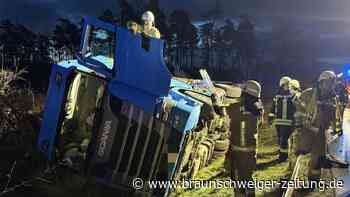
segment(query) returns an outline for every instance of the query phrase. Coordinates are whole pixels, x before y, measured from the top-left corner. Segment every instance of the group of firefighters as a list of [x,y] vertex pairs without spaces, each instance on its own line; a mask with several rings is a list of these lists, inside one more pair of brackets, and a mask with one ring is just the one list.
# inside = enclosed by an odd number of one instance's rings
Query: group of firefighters
[[[281,78],[279,84],[279,89],[277,93],[273,98],[271,110],[268,116],[268,123],[275,126],[277,132],[279,149],[279,156],[278,161],[283,162],[288,160],[290,169],[295,166],[295,158],[300,155],[311,154],[310,165],[306,170],[306,175],[309,180],[319,180],[321,168],[329,168],[335,165],[346,169],[350,164],[337,158],[333,155],[327,152],[326,132],[331,128],[338,134],[341,135],[341,121],[343,110],[347,104],[347,94],[342,82],[333,71],[325,71],[321,73],[313,87],[302,91],[298,81],[287,76]],[[243,86],[239,104],[233,104],[227,107],[228,114],[235,114],[230,123],[231,136],[230,139],[230,148],[226,156],[225,161],[228,165],[232,180],[238,180],[253,181],[252,174],[256,168],[257,160],[257,136],[259,132],[259,127],[263,119],[264,109],[260,99],[261,95],[261,87],[259,83],[255,81],[249,80]],[[255,192],[253,188],[241,188],[234,191],[235,196],[255,196]],[[346,99],[338,99],[342,97]]]
[[[333,128],[333,133],[342,134],[341,125],[342,114],[347,103],[347,93],[342,82],[333,71],[325,71],[321,73],[313,87],[302,91],[298,80],[285,76],[280,79],[278,92],[273,98],[272,106],[268,118],[269,126],[274,125],[277,132],[279,151],[278,161],[283,162],[288,160],[290,169],[294,167],[297,156],[311,153],[311,163],[306,173],[309,179],[320,179],[320,168],[329,168],[333,165],[346,168],[350,165],[327,152],[326,133],[330,128]],[[261,99],[261,86],[257,81],[249,80],[242,85],[242,94],[240,98],[240,102],[234,103],[225,107],[225,113],[236,115],[230,120],[229,127],[231,132],[230,141],[230,148],[226,155],[225,162],[229,168],[232,180],[238,180],[253,181],[252,176],[257,164],[257,138],[259,131],[259,125],[263,124],[264,108]],[[152,12],[148,11],[142,15],[143,26],[141,26],[132,20],[127,23],[128,29],[134,34],[139,33],[144,34],[150,37],[160,38],[160,34],[154,23],[155,18]],[[255,190],[252,188],[241,188],[234,191],[234,196],[255,196]]]
[[[335,164],[341,167],[347,168],[349,164],[327,153],[326,132],[331,126],[336,134],[342,134],[341,123],[342,114],[347,103],[347,94],[342,82],[338,80],[336,74],[332,71],[325,71],[320,74],[316,84],[312,88],[302,91],[298,80],[285,76],[280,79],[278,92],[273,99],[271,110],[268,116],[268,123],[275,126],[277,133],[279,149],[279,154],[278,161],[283,162],[288,160],[290,169],[294,167],[296,158],[299,155],[311,153],[311,164],[308,170],[307,175],[309,179],[320,179],[320,168],[328,168]],[[231,131],[230,144],[230,148],[226,156],[225,162],[228,163],[230,173],[233,180],[238,180],[253,181],[252,176],[257,164],[257,138],[259,125],[263,124],[264,108],[261,99],[261,85],[256,81],[250,80],[245,82],[242,88],[242,94],[239,102],[225,107],[225,111],[229,114],[235,114],[230,123],[229,127]],[[154,23],[155,19],[152,12],[146,11],[142,16],[143,25],[141,26],[133,21],[128,21],[127,26],[130,31],[135,34],[140,33],[150,37],[160,38],[160,33]],[[234,191],[234,196],[255,196],[255,190],[252,188],[239,188]]]
[[147,36],[155,38],[160,39],[161,36],[159,31],[155,26],[155,19],[154,15],[151,11],[147,11],[142,15],[141,20],[142,18],[142,26],[137,23],[138,22],[132,21],[128,21],[127,23],[127,27],[133,34],[140,33],[144,34]]

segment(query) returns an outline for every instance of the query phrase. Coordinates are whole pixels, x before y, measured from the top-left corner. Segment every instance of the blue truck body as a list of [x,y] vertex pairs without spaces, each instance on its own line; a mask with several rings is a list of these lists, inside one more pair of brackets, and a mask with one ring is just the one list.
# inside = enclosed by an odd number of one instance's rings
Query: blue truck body
[[[154,179],[156,173],[143,176],[143,167],[148,162],[154,162],[150,171],[160,171],[155,169],[164,158],[158,155],[164,155],[167,166],[167,179],[174,178],[175,169],[181,165],[181,155],[186,145],[186,141],[198,124],[202,107],[204,103],[183,93],[183,90],[194,91],[192,85],[171,76],[163,60],[163,41],[138,35],[134,35],[127,30],[116,25],[105,23],[94,18],[86,17],[81,42],[80,52],[74,60],[63,61],[53,65],[50,78],[50,82],[45,103],[43,120],[37,144],[39,149],[50,162],[58,159],[56,152],[62,129],[66,111],[65,107],[69,90],[72,85],[72,78],[79,73],[98,79],[103,82],[107,99],[103,99],[105,112],[101,112],[102,121],[110,116],[114,116],[114,108],[108,109],[111,99],[116,99],[120,104],[120,109],[115,117],[109,118],[115,120],[111,127],[116,130],[104,132],[104,126],[96,126],[92,133],[93,138],[92,149],[98,149],[102,145],[102,138],[112,145],[104,144],[109,155],[105,158],[112,158],[113,154],[120,155],[115,160],[98,158],[98,151],[90,150],[93,166],[90,175],[95,176],[98,181],[112,186],[118,183],[119,176],[127,186],[128,178],[140,176],[144,179]],[[106,39],[104,32],[96,29],[101,29],[109,32],[115,46],[112,56],[108,57],[102,54],[88,54],[92,45],[88,46],[92,39],[92,32],[101,39]],[[125,133],[117,137],[121,127],[120,122],[123,118],[129,126],[123,127]],[[138,147],[139,143],[151,143],[153,139],[157,139],[153,145]],[[127,112],[121,116],[123,109],[130,110],[130,106],[134,111],[133,115]],[[171,103],[171,110],[164,112],[165,104]],[[144,160],[134,165],[137,156]],[[115,169],[114,165],[124,169],[123,173]],[[164,146],[172,147],[164,154]],[[95,124],[100,125],[99,121],[94,118]],[[210,92],[203,93],[210,98]],[[148,159],[153,153],[155,158]],[[149,129],[142,130],[148,124]],[[148,152],[151,148],[156,153]],[[116,147],[113,143],[122,144]],[[108,110],[112,112],[105,116]],[[122,167],[126,163],[128,167]],[[162,128],[157,130],[151,128]],[[137,116],[134,120],[132,116]],[[133,171],[132,175],[128,175]]]

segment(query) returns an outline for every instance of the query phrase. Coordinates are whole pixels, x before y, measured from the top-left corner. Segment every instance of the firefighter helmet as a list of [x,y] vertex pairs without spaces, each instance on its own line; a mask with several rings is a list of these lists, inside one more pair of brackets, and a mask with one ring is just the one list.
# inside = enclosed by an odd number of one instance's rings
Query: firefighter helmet
[[298,80],[294,79],[292,79],[289,83],[291,88],[295,89],[300,90],[300,84]]
[[143,13],[142,18],[143,21],[148,21],[152,23],[154,23],[155,19],[154,14],[150,11],[145,11],[147,12]]
[[323,71],[320,75],[318,81],[327,80],[336,79],[336,75],[333,71],[329,71],[329,70],[327,71]]
[[260,98],[261,94],[261,85],[256,81],[252,80],[248,80],[244,85],[243,90],[245,92],[252,96],[259,98]]
[[282,87],[284,85],[289,83],[292,79],[291,78],[287,76],[283,76],[280,80],[279,82],[279,86]]

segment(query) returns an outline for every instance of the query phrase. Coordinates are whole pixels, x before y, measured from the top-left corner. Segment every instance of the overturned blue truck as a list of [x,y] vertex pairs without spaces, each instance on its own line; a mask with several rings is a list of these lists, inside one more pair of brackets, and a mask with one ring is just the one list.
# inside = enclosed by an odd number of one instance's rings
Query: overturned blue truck
[[[146,184],[141,190],[135,191],[132,187],[132,181],[136,178],[140,178],[145,181],[152,180],[173,180],[188,179],[194,177],[200,168],[207,166],[213,158],[224,155],[229,146],[227,124],[229,117],[215,112],[213,105],[213,89],[194,86],[191,79],[173,77],[169,72],[163,60],[163,41],[147,37],[140,34],[135,35],[127,30],[116,25],[103,22],[86,16],[82,33],[80,50],[76,59],[61,62],[53,65],[50,78],[50,82],[45,105],[42,126],[39,134],[37,147],[49,162],[63,162],[78,173],[106,186],[118,190],[119,194],[125,191],[125,196],[131,196],[131,193],[151,193],[162,196],[171,191],[165,189],[158,191],[151,190]],[[229,83],[215,83],[211,84],[226,102],[235,102],[240,95],[240,88]]]

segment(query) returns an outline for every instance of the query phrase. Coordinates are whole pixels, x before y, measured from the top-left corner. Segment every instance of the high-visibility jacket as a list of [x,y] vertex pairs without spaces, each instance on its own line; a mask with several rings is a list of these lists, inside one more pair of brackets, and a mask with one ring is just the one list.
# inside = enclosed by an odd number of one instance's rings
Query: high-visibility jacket
[[[325,129],[329,129],[327,128],[331,125],[335,128],[336,114],[337,105],[336,96],[332,95],[331,95],[327,98],[322,98],[317,100],[318,110],[320,118],[320,128]],[[334,123],[334,125],[331,124]]]
[[[253,173],[256,168],[256,148],[257,142],[258,122],[258,118],[262,115],[263,111],[262,105],[260,99],[252,97],[248,95],[242,95],[240,102],[234,103],[228,106],[227,111],[230,116],[230,128],[231,132],[230,143],[230,149],[227,155],[228,155],[227,164],[230,164],[231,178],[233,180],[240,180],[249,181],[253,180]],[[247,191],[237,190],[235,188],[235,195],[240,196],[246,192],[252,192],[251,190]]]
[[342,81],[338,81],[336,84],[335,88],[335,92],[338,97],[339,104],[346,106],[348,102],[348,94],[347,89],[345,84],[346,83]]
[[246,108],[240,104],[242,103],[236,103],[232,105],[228,108],[230,114],[235,114],[234,118],[232,118],[230,123],[231,137],[230,142],[231,140],[231,150],[233,151],[244,152],[255,152],[256,150],[256,141],[258,125],[258,117],[251,112],[245,109]]
[[152,27],[149,29],[144,29],[143,27],[143,33],[150,37],[151,37],[155,38],[160,39],[161,35],[159,31],[156,27]]
[[271,112],[269,115],[274,117],[274,121],[275,125],[277,125],[292,126],[293,124],[294,114],[296,110],[294,103],[295,97],[288,91],[279,91],[279,93],[274,97]]

